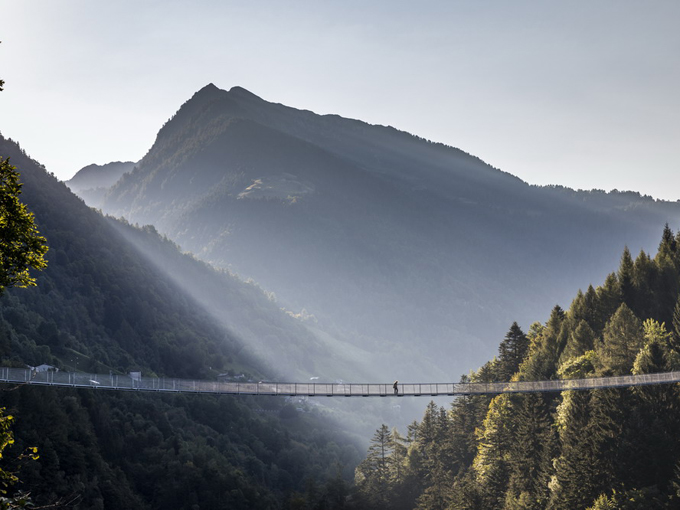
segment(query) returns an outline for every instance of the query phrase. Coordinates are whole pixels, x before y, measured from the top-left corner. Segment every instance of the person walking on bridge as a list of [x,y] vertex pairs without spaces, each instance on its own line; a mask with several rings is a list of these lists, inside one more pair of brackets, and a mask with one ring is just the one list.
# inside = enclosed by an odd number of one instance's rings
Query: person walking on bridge
[[398,387],[399,381],[397,380],[396,379],[393,385],[394,394],[397,395],[398,395],[399,389],[398,391]]

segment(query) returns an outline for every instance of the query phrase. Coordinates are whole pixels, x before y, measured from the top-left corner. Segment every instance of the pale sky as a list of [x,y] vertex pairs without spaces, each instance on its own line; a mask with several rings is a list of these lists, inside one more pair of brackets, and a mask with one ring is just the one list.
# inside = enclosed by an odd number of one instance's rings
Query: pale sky
[[145,0],[0,0],[0,76],[6,83],[0,98],[0,130],[63,180],[87,164],[140,159],[151,146],[159,129],[193,93],[210,82],[225,90],[239,85],[267,100],[321,113],[331,113],[397,128],[459,148],[532,184],[560,184],[575,188],[628,189],[670,200],[680,199],[680,4],[677,0],[650,1],[596,0],[551,2],[515,0],[423,1],[373,0],[313,1]]

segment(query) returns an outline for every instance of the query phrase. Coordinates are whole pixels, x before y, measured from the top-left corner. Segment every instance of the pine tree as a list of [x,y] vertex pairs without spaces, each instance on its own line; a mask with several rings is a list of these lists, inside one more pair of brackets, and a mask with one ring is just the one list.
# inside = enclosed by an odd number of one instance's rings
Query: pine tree
[[598,311],[598,298],[596,290],[590,284],[585,294],[580,289],[578,292],[570,307],[568,315],[574,324],[579,324],[582,320],[586,321],[591,328],[595,328],[596,327]]
[[484,409],[488,408],[488,403],[482,404],[480,399],[484,397],[466,396],[457,398],[452,404],[451,415],[452,442],[453,454],[459,463],[458,473],[454,473],[455,476],[464,471],[466,467],[471,465],[476,453],[476,443],[475,432],[482,424],[484,417],[484,413],[480,413],[480,408]]
[[439,408],[433,401],[429,403],[419,429],[417,445],[421,453],[423,474],[426,487],[418,499],[416,509],[439,509],[443,510],[449,506],[451,493],[450,489],[453,483],[453,473],[456,469],[456,462],[453,452],[451,423],[447,412],[444,407]]
[[644,340],[641,323],[628,306],[624,302],[612,317],[605,327],[602,341],[597,350],[604,369],[611,370],[614,375],[629,374],[638,352],[643,344]]
[[605,473],[600,470],[592,430],[590,405],[593,391],[563,392],[563,401],[559,407],[558,419],[560,446],[560,455],[555,462],[555,478],[550,487],[551,491],[550,500],[547,508],[551,510],[570,510],[586,508],[603,490]]
[[510,329],[501,343],[499,347],[499,356],[497,362],[497,372],[499,381],[509,381],[513,375],[517,372],[528,351],[529,342],[526,336],[516,322],[513,322]]
[[617,484],[632,481],[626,478],[627,473],[633,473],[636,462],[634,433],[632,427],[632,412],[633,408],[630,390],[626,388],[614,388],[593,391],[591,406],[592,419],[589,429],[598,476],[602,484],[597,494],[610,490]]
[[662,322],[671,323],[673,317],[674,307],[680,291],[680,279],[678,270],[673,259],[673,254],[660,252],[654,259],[657,277],[654,282],[654,314],[649,314]]
[[511,417],[512,413],[509,396],[504,394],[493,397],[482,427],[477,431],[478,449],[473,465],[477,481],[480,486],[486,502],[487,508],[502,508],[508,484],[509,468],[508,464],[509,456],[509,447],[512,442]]
[[606,323],[619,307],[622,302],[622,294],[618,279],[615,273],[610,273],[605,280],[604,284],[596,289],[597,297],[597,315],[596,325],[591,325],[597,337],[601,334]]
[[663,230],[662,234],[662,238],[660,242],[658,250],[658,254],[665,254],[671,256],[676,252],[677,247],[677,243],[673,233],[668,224],[666,223]]
[[639,317],[648,317],[655,314],[658,305],[655,301],[654,290],[657,284],[657,278],[658,276],[657,267],[648,254],[641,250],[634,263],[633,272],[633,278],[634,296],[630,308]]
[[515,413],[512,418],[515,424],[514,436],[510,446],[509,465],[510,471],[508,492],[506,498],[506,508],[521,508],[527,510],[537,510],[545,508],[549,497],[549,481],[552,475],[552,459],[555,447],[555,440],[551,420],[549,407],[545,397],[539,394],[529,394],[513,397],[516,402],[513,406]]
[[377,508],[388,508],[390,498],[392,453],[394,448],[390,431],[387,425],[383,424],[375,433],[371,441],[367,456],[356,469],[355,479],[358,489],[367,500]]
[[525,380],[542,380],[549,379],[557,373],[558,362],[567,341],[568,331],[564,326],[565,314],[561,307],[555,306],[546,325],[539,334],[533,337],[525,360],[520,367],[520,379]]
[[626,246],[622,255],[620,264],[617,275],[622,301],[630,307],[634,305],[634,288],[633,284],[634,270],[634,264],[628,247]]
[[392,431],[390,440],[392,447],[392,452],[390,466],[390,479],[393,484],[401,484],[405,476],[405,466],[408,448],[406,447],[407,440],[401,436],[395,427]]
[[[666,487],[674,475],[674,467],[680,457],[680,447],[676,439],[677,431],[680,427],[680,409],[678,405],[680,395],[677,385],[655,385],[632,388],[631,393],[636,399],[633,411],[635,417],[631,422],[634,428],[635,462],[632,476],[640,486],[651,486]],[[680,355],[671,349],[670,340],[672,335],[666,331],[665,326],[650,318],[642,324],[646,343],[635,359],[633,374],[643,374],[678,370],[680,366]]]
[[593,349],[595,344],[596,334],[585,320],[581,320],[576,327],[570,334],[565,348],[560,361],[564,362],[572,358],[578,357],[584,354],[585,352]]
[[672,322],[672,329],[671,336],[669,340],[670,346],[674,351],[680,354],[680,296],[676,301],[673,313]]

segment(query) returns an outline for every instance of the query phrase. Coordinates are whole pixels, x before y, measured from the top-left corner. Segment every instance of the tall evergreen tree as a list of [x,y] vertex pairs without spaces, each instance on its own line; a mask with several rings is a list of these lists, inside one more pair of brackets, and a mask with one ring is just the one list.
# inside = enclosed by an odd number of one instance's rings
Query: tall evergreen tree
[[583,355],[585,352],[593,349],[595,344],[596,334],[585,320],[581,320],[576,327],[570,334],[561,359],[563,361]]
[[622,293],[616,273],[610,273],[606,278],[603,285],[597,288],[597,317],[596,324],[592,327],[597,336],[601,334],[607,321],[616,311],[622,303]]
[[584,320],[593,328],[595,328],[597,323],[598,307],[598,298],[597,293],[591,284],[585,293],[579,290],[576,297],[572,303],[569,310],[569,317],[575,325]]
[[[635,462],[632,476],[640,486],[657,486],[665,489],[672,479],[675,465],[680,457],[680,446],[676,438],[680,423],[680,395],[677,385],[658,385],[632,388],[630,393],[637,399],[633,410],[635,419],[631,421],[634,428]],[[671,371],[680,369],[680,355],[671,348],[670,342],[672,335],[666,331],[665,326],[649,318],[643,325],[646,343],[637,356],[634,365],[633,374],[644,374]]]
[[416,509],[439,509],[443,510],[448,506],[451,494],[451,486],[453,482],[453,473],[456,469],[455,450],[452,444],[452,433],[450,421],[447,411],[444,407],[439,407],[431,401],[427,408],[419,429],[417,441],[414,446],[420,452],[422,476],[426,483],[425,489],[418,499]]
[[391,468],[394,445],[392,441],[392,435],[387,425],[383,424],[375,433],[371,441],[366,459],[362,461],[356,469],[356,482],[359,490],[375,508],[389,508],[391,481]]
[[497,372],[499,381],[509,381],[513,375],[517,372],[528,351],[529,342],[526,336],[516,322],[513,322],[510,329],[501,343],[499,347],[499,356],[497,362]]
[[528,354],[521,366],[520,377],[525,380],[542,380],[549,379],[557,373],[558,361],[566,344],[568,332],[564,326],[565,318],[565,313],[561,307],[555,306],[545,327],[541,329],[540,334],[534,337],[531,342]]
[[558,422],[561,453],[555,462],[555,480],[551,487],[550,501],[547,508],[551,510],[569,510],[582,509],[589,505],[602,491],[604,474],[599,468],[592,430],[590,402],[592,395],[591,390],[581,392],[563,392],[563,401],[559,408]]
[[662,322],[670,324],[673,317],[674,308],[678,296],[680,292],[680,281],[678,269],[673,259],[673,254],[663,253],[659,253],[654,259],[657,277],[654,282],[653,314],[648,315],[656,318]]
[[622,300],[630,307],[634,305],[634,286],[633,282],[634,274],[634,263],[630,252],[627,246],[626,246],[622,255],[617,275]]
[[676,301],[673,313],[672,322],[672,327],[671,336],[669,340],[670,346],[675,352],[680,353],[680,295]]
[[502,508],[508,484],[509,464],[509,447],[512,442],[511,417],[512,413],[510,400],[508,394],[495,396],[492,400],[482,427],[477,431],[478,445],[477,455],[474,461],[473,466],[477,479],[486,502],[487,508]]
[[677,251],[677,243],[673,232],[666,222],[662,234],[662,238],[660,242],[658,250],[658,254],[665,254],[670,256]]
[[529,394],[515,397],[516,405],[513,420],[516,424],[513,441],[510,445],[509,466],[510,470],[508,492],[506,498],[506,508],[533,510],[545,509],[549,496],[548,484],[552,474],[552,459],[556,445],[550,415],[550,409],[545,397],[539,394]]
[[630,305],[631,310],[639,317],[648,317],[655,314],[657,307],[655,300],[654,292],[657,282],[658,270],[657,266],[647,253],[641,250],[634,262],[633,273],[633,278],[634,296]]
[[644,340],[641,322],[624,302],[612,317],[605,327],[602,341],[598,347],[599,358],[605,370],[611,370],[614,375],[629,374],[638,352],[643,344]]

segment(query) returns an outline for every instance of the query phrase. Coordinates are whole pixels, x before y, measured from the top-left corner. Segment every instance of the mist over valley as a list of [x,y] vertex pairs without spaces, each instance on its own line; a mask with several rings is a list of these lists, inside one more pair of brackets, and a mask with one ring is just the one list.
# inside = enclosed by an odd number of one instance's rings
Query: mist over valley
[[[209,84],[192,96],[162,128],[142,161],[87,166],[67,183],[60,182],[12,140],[0,137],[0,153],[21,169],[22,195],[49,247],[47,269],[37,274],[36,288],[6,289],[1,298],[2,365],[125,376],[132,374],[230,381],[409,382],[538,380],[674,370],[678,284],[680,271],[680,239],[665,224],[677,224],[680,206],[631,192],[577,191],[558,186],[534,187],[464,152],[394,129],[272,104],[237,86],[227,92]],[[536,508],[584,508],[597,497],[608,497],[609,484],[641,479],[652,489],[630,497],[666,497],[677,455],[675,443],[660,453],[655,443],[673,430],[673,411],[645,443],[654,456],[638,455],[646,473],[659,458],[658,480],[633,473],[631,465],[616,473],[602,464],[584,496],[577,489],[587,482],[571,474],[585,472],[568,441],[579,432],[578,412],[593,410],[589,448],[610,448],[609,453],[642,441],[634,428],[678,396],[632,389],[605,390],[618,402],[602,401],[596,391],[548,396],[478,396],[432,402],[405,398],[366,399],[126,393],[24,386],[3,393],[3,405],[16,417],[14,454],[36,446],[41,454],[20,475],[38,503],[94,508],[442,508],[482,501],[482,508],[504,508],[493,501],[533,501]],[[600,416],[616,416],[628,408],[621,439],[612,447]],[[534,465],[535,478],[523,476],[523,465]],[[486,473],[505,472],[499,486]],[[635,258],[626,248],[645,249]]]
[[[554,304],[568,305],[575,290],[604,279],[626,245],[633,251],[654,249],[662,225],[677,223],[680,206],[630,192],[575,191],[563,187],[534,187],[464,152],[395,129],[270,103],[237,86],[226,92],[211,84],[200,90],[163,126],[145,157],[97,198],[74,188],[93,207],[139,225],[150,224],[198,258],[252,281],[274,296],[278,305],[297,315],[302,310],[308,324],[367,381],[402,380],[452,381],[492,358],[498,343],[514,320],[527,329],[535,319],[547,316]],[[309,371],[307,376],[327,375]]]

